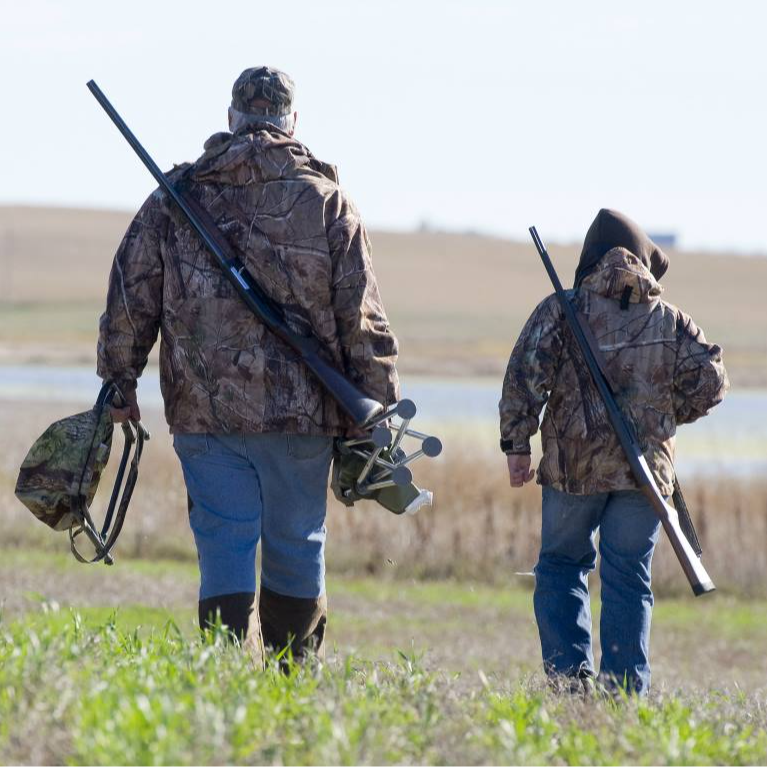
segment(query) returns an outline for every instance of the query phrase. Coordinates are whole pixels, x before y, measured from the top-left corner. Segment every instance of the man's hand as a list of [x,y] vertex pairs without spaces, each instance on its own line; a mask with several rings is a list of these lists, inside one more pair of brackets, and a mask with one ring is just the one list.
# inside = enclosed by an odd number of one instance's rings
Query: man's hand
[[522,454],[508,454],[507,459],[510,487],[520,487],[534,478],[535,472],[530,470],[531,456]]
[[115,423],[123,423],[128,420],[136,422],[140,421],[141,416],[139,407],[137,401],[136,391],[132,390],[129,394],[125,395],[126,405],[121,408],[111,407],[111,412],[112,418]]

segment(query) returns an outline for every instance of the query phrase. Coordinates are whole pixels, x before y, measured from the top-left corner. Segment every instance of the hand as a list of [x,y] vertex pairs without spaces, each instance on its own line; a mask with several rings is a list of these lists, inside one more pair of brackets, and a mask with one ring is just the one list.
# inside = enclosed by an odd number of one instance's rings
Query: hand
[[531,455],[515,454],[508,454],[507,459],[510,487],[520,487],[534,478],[535,472],[530,470],[531,459]]
[[124,396],[126,403],[125,407],[117,408],[113,406],[110,408],[113,422],[118,423],[123,423],[129,420],[136,422],[140,421],[141,417],[140,410],[137,401],[137,397],[135,389],[128,394]]

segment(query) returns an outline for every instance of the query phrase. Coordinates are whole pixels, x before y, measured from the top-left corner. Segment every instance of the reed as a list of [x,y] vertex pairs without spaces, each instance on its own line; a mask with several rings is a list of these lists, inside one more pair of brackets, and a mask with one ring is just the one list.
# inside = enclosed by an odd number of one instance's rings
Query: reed
[[[436,490],[434,507],[422,510],[414,519],[397,518],[367,504],[330,515],[330,555],[333,565],[372,573],[396,573],[407,576],[468,578],[494,582],[524,583],[535,564],[540,542],[540,487],[532,483],[519,490],[509,488],[502,455],[485,460],[457,457],[420,467],[423,484]],[[688,478],[685,484],[687,501],[703,547],[705,565],[720,590],[751,596],[767,594],[767,480],[741,480],[718,476]],[[688,586],[669,544],[662,535],[653,563],[653,581],[657,593],[687,593]]]
[[[328,520],[328,568],[337,572],[364,573],[389,578],[454,578],[532,586],[532,578],[518,573],[530,573],[536,561],[539,543],[540,488],[532,483],[514,491],[508,485],[503,456],[499,453],[456,452],[448,447],[445,457],[417,464],[417,482],[435,491],[434,507],[422,509],[415,517],[398,517],[367,501],[347,510],[330,497]],[[749,596],[767,594],[767,479],[741,480],[721,476],[688,478],[685,483],[687,499],[702,542],[706,566],[720,589]],[[158,424],[148,448],[117,556],[193,559],[196,553],[187,522],[187,503],[180,468],[169,437]],[[0,437],[0,507],[4,528],[1,546],[18,545],[66,549],[65,535],[52,533],[34,519],[12,495],[17,470],[34,436],[63,412],[75,410],[62,405],[18,406],[0,402],[3,427]],[[659,593],[684,593],[688,587],[667,542],[662,538],[654,563],[654,584]],[[107,475],[95,505],[104,502],[111,477]]]

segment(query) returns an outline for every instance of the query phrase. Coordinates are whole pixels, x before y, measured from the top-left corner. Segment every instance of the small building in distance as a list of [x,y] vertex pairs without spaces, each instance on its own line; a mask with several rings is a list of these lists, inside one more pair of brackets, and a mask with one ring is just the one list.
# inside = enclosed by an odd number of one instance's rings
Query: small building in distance
[[648,232],[648,236],[661,248],[676,248],[678,238],[676,232]]

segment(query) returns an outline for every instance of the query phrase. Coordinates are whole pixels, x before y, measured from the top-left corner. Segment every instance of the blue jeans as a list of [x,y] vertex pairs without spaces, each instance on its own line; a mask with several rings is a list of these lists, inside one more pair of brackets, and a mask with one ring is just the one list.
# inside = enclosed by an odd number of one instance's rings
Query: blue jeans
[[661,524],[641,491],[625,491],[577,496],[543,486],[541,552],[535,571],[536,581],[534,605],[546,671],[550,674],[594,676],[591,630],[591,615],[587,577],[595,567],[597,555],[595,537],[599,529],[601,600],[600,636],[602,653],[600,677],[606,684],[625,686],[631,692],[646,693],[650,684],[649,641],[653,596],[651,588],[651,562]]
[[201,579],[200,600],[226,594],[256,591],[256,547],[261,540],[262,585],[272,591],[289,597],[318,598],[325,590],[324,548],[326,535],[325,524],[328,474],[332,453],[332,437],[268,433],[248,435],[174,434],[174,447],[180,459],[190,502],[190,523],[197,547]]

